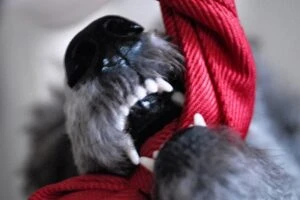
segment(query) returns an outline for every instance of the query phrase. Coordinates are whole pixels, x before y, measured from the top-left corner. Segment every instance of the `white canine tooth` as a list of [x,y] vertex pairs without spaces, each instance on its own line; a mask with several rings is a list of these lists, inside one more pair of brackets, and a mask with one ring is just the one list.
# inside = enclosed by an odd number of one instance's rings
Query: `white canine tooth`
[[137,86],[135,89],[135,94],[138,98],[140,100],[144,98],[145,96],[146,98],[147,93],[146,89],[141,86]]
[[198,113],[197,112],[194,116],[194,125],[197,126],[201,126],[206,127],[206,123],[202,115]]
[[122,105],[120,108],[121,113],[125,116],[128,116],[130,111],[130,108],[128,106]]
[[163,92],[172,92],[173,90],[173,89],[172,85],[168,83],[168,82],[161,78],[157,78],[156,80],[159,90]]
[[154,159],[153,159],[146,157],[141,157],[140,160],[140,164],[143,166],[151,172],[155,171],[154,170]]
[[130,149],[126,152],[128,157],[134,165],[138,165],[140,163],[140,159],[138,154],[135,148],[132,148]]
[[140,159],[136,149],[135,148],[135,147],[131,138],[129,138],[131,137],[127,138],[127,144],[125,148],[126,154],[131,161],[134,165],[138,165],[140,163]]
[[125,128],[125,122],[126,124],[125,119],[121,118],[117,121],[116,127],[119,131],[123,131]]
[[149,109],[150,109],[150,102],[148,101],[141,101],[141,105],[142,104],[144,108]]
[[174,92],[171,97],[171,99],[172,101],[180,106],[183,106],[185,99],[184,95],[180,92]]
[[159,153],[159,151],[157,150],[153,152],[152,156],[155,160],[156,159]]
[[129,106],[133,106],[138,100],[138,98],[137,97],[133,95],[129,95],[127,99],[127,100]]
[[150,79],[146,79],[145,82],[145,86],[146,90],[150,93],[154,93],[158,92],[158,86],[157,84],[154,80]]

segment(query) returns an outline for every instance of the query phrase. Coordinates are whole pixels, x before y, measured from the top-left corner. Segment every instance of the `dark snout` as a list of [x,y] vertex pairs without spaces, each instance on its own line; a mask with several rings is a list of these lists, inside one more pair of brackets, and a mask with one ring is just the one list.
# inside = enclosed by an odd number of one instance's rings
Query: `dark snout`
[[144,30],[142,26],[134,22],[119,16],[105,16],[93,22],[76,35],[69,44],[65,57],[65,63],[67,79],[67,82],[70,87],[74,87],[80,81],[92,76],[96,76],[102,73],[105,73],[116,68],[127,67],[130,65],[128,58],[139,52],[139,48],[140,38]]

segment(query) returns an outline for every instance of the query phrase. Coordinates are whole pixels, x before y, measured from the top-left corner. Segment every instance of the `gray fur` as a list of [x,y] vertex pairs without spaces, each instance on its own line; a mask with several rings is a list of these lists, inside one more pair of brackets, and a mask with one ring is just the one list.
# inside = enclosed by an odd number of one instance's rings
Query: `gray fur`
[[225,128],[213,129],[209,129],[205,127],[196,127],[183,131],[166,143],[164,147],[160,152],[155,165],[155,194],[154,199],[161,200],[181,200],[185,199],[194,200],[219,200],[223,199],[238,200],[246,200],[297,199],[294,192],[295,190],[293,183],[285,171],[268,158],[264,152],[248,146],[242,141],[233,135],[231,130]]
[[37,105],[34,109],[32,123],[27,128],[31,148],[26,163],[24,171],[25,177],[24,189],[28,194],[45,185],[54,183],[78,174],[73,159],[70,142],[66,134],[65,127],[65,116],[63,110],[63,105],[65,100],[63,91],[58,89],[53,91],[53,99],[51,103]]
[[123,175],[128,175],[133,166],[125,154],[125,150],[128,142],[132,140],[129,134],[116,128],[117,124],[120,120],[124,121],[126,117],[121,114],[120,107],[126,104],[126,100],[129,95],[133,95],[135,87],[144,83],[139,80],[144,80],[147,78],[163,77],[168,80],[168,74],[172,73],[181,77],[183,69],[181,62],[182,56],[168,43],[165,40],[154,33],[143,35],[141,49],[141,56],[131,59],[131,68],[122,68],[108,73],[104,73],[99,77],[88,79],[81,84],[75,89],[66,88],[66,96],[65,111],[67,119],[66,125],[68,134],[71,140],[74,159],[80,173],[107,172]]
[[[112,90],[110,94],[105,94],[97,80],[86,84],[81,87],[76,91],[66,91],[67,98],[66,107],[67,122],[66,124],[68,133],[72,143],[74,159],[80,173],[86,173],[99,172],[105,169],[124,175],[123,174],[129,173],[125,169],[129,167],[130,163],[126,157],[123,146],[125,146],[128,139],[130,139],[130,135],[116,129],[116,124],[120,118],[120,106],[124,103],[124,98],[118,96],[119,92],[118,90]],[[112,101],[113,97],[110,99],[114,94],[119,100]],[[117,87],[111,87],[112,89]]]

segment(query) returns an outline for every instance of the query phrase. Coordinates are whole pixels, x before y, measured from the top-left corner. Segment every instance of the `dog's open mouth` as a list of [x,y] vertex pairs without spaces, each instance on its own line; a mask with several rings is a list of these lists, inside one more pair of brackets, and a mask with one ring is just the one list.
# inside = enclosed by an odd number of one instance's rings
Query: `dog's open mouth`
[[129,111],[123,110],[124,112],[128,112],[128,114],[125,131],[131,135],[134,141],[136,148],[139,149],[146,139],[153,135],[160,130],[167,124],[179,116],[184,99],[182,93],[178,91],[179,89],[175,83],[172,84],[159,78],[155,81],[151,80],[146,80],[145,88],[141,87],[139,89],[140,94],[137,94],[137,99],[131,101],[136,102],[129,109]]
[[[180,115],[183,99],[182,91],[184,91],[183,76],[184,69],[183,64],[183,57],[174,45],[169,42],[166,37],[155,32],[145,33],[142,26],[130,20],[117,16],[105,16],[93,22],[75,36],[70,43],[66,52],[65,61],[67,80],[69,87],[74,91],[81,90],[82,94],[89,98],[93,96],[91,103],[97,102],[98,118],[105,121],[96,125],[96,137],[98,132],[103,134],[103,137],[111,137],[113,141],[105,140],[96,143],[102,148],[111,142],[116,148],[121,148],[122,152],[126,153],[133,164],[138,164],[138,158],[137,152],[149,137],[153,135],[173,120]],[[91,108],[94,113],[97,109]],[[100,160],[101,165],[105,162]],[[93,156],[98,158],[101,155]],[[111,158],[112,162],[117,162]],[[95,86],[95,91],[92,86]]]

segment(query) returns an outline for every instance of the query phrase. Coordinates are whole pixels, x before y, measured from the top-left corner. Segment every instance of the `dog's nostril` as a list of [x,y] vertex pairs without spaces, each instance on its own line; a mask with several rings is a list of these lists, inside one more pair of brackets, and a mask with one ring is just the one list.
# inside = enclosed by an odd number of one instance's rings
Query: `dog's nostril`
[[141,34],[144,30],[144,28],[140,25],[127,19],[120,17],[116,16],[112,16],[108,18],[107,18],[103,25],[105,30],[108,34],[108,35],[118,37],[126,37],[137,36]]

